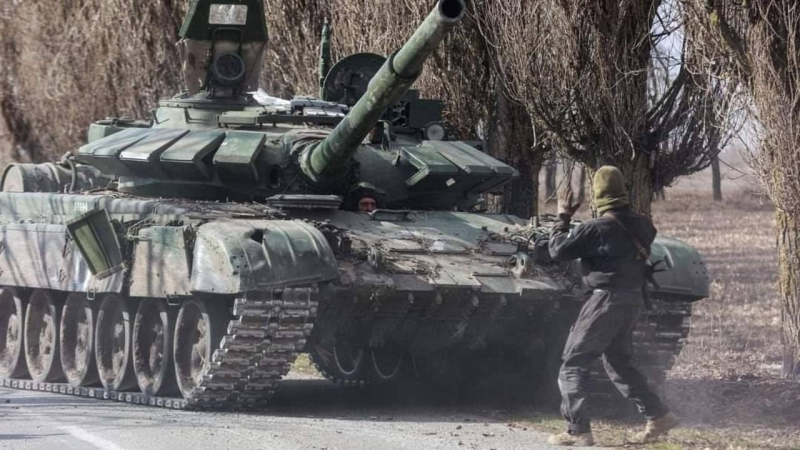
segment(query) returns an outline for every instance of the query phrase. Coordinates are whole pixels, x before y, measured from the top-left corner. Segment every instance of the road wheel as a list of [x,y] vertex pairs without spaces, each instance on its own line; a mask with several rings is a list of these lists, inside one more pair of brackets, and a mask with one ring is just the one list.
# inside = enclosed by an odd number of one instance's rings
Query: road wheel
[[177,386],[172,361],[173,350],[172,345],[173,333],[176,321],[175,308],[169,308],[164,300],[146,299],[141,302],[137,310],[133,331],[133,363],[139,387],[143,393],[149,396],[166,395],[177,393]]
[[337,339],[336,343],[333,348],[334,359],[339,372],[347,378],[354,378],[359,377],[364,366],[365,352],[363,347],[353,344],[347,340]]
[[183,302],[176,320],[174,340],[174,354],[175,374],[180,392],[187,399],[193,396],[195,388],[201,384],[204,376],[209,369],[215,350],[219,347],[227,322],[228,315],[223,311],[222,306],[200,299],[194,299]]
[[364,368],[366,367],[366,356],[363,347],[353,344],[348,340],[337,338],[335,345],[318,343],[312,346],[310,354],[311,359],[318,370],[329,380],[348,385],[358,386],[366,384],[367,378]]
[[63,372],[69,384],[76,387],[95,384],[98,380],[98,376],[94,350],[95,314],[84,293],[73,293],[67,297],[62,312],[60,331],[60,354]]
[[23,349],[24,336],[23,332],[24,324],[24,314],[26,307],[26,303],[13,288],[0,288],[0,377],[9,378],[19,378],[24,377],[28,374]]
[[25,355],[29,373],[34,381],[43,382],[60,381],[63,377],[60,359],[59,342],[60,308],[57,307],[55,299],[47,290],[36,290],[30,295],[25,315],[24,339]]
[[398,349],[388,348],[370,349],[369,361],[373,377],[376,381],[381,382],[397,379],[401,374],[406,359],[406,355],[404,351]]
[[130,306],[126,300],[116,294],[108,294],[104,298],[97,315],[95,354],[100,380],[106,389],[117,391],[129,390],[137,384],[132,362],[132,327]]

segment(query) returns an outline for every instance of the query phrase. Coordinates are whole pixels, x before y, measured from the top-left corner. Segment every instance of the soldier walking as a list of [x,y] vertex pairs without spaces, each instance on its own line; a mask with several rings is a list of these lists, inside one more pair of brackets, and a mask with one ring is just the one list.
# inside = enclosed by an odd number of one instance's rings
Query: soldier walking
[[591,365],[598,357],[602,357],[606,372],[619,391],[627,398],[633,401],[647,420],[646,430],[636,437],[642,442],[652,441],[678,425],[679,419],[664,406],[658,396],[648,387],[646,378],[632,366],[632,334],[644,304],[643,289],[647,280],[647,263],[651,245],[657,232],[649,219],[631,210],[622,173],[616,167],[604,166],[597,171],[593,180],[594,195],[597,207],[598,218],[583,223],[570,234],[570,220],[580,205],[574,204],[571,189],[567,188],[560,193],[558,201],[559,222],[553,227],[549,244],[549,251],[552,257],[559,261],[581,260],[583,279],[590,294],[582,308],[566,342],[558,382],[562,397],[561,411],[568,424],[567,431],[550,437],[548,442],[554,445],[575,446],[592,446],[594,442],[586,409]]

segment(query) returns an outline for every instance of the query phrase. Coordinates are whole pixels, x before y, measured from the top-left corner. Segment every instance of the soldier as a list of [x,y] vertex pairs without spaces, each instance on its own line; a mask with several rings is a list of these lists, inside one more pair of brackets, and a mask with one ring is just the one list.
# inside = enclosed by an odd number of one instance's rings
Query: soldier
[[349,192],[349,206],[345,209],[361,212],[371,213],[382,206],[384,197],[383,193],[370,183],[366,182],[361,182]]
[[647,419],[646,429],[636,437],[642,442],[649,442],[666,433],[678,424],[679,419],[664,406],[658,396],[648,387],[646,378],[631,365],[632,349],[632,334],[644,304],[643,290],[646,282],[650,247],[656,235],[656,230],[649,219],[631,210],[623,177],[618,168],[605,166],[597,171],[593,180],[594,195],[597,207],[598,218],[583,223],[570,234],[570,220],[580,205],[574,204],[571,189],[566,188],[559,194],[558,209],[560,221],[553,227],[548,250],[555,260],[568,261],[580,258],[588,298],[583,306],[566,342],[558,382],[562,397],[561,411],[568,424],[567,432],[550,436],[548,442],[553,445],[588,446],[595,444],[586,410],[591,364],[602,355],[605,369],[612,382],[625,397],[634,401],[639,410]]
[[359,199],[358,204],[358,211],[363,212],[371,212],[377,209],[377,202],[376,197],[368,194],[365,194]]

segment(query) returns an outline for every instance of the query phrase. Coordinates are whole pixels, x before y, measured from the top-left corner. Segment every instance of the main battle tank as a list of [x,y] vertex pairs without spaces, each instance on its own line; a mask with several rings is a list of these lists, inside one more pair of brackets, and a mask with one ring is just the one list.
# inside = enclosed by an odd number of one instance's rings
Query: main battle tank
[[[306,351],[329,379],[356,384],[407,378],[469,382],[487,375],[522,374],[550,379],[582,294],[577,265],[552,262],[546,253],[547,217],[524,220],[513,216],[474,213],[484,194],[495,192],[518,172],[481,151],[481,143],[447,140],[440,101],[423,99],[411,87],[431,53],[465,13],[462,0],[442,0],[401,49],[387,59],[370,53],[349,56],[330,68],[328,33],[322,44],[321,99],[299,98],[286,102],[256,91],[268,35],[260,0],[193,0],[179,36],[187,91],[161,102],[151,121],[108,119],[90,125],[87,144],[55,164],[10,164],[0,179],[0,376],[3,386],[177,408],[255,407],[268,402],[299,353]],[[693,248],[661,236],[653,246],[653,259],[664,259],[666,270],[656,275],[655,308],[644,316],[637,331],[642,365],[659,382],[679,351],[688,331],[691,303],[709,295],[703,262]],[[360,213],[356,206],[367,195],[379,209]]]

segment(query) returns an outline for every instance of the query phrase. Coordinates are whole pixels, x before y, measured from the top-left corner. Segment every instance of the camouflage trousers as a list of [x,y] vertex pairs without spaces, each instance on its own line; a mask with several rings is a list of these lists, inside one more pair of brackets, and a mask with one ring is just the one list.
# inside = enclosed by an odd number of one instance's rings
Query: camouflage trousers
[[562,398],[561,411],[568,424],[568,430],[576,434],[590,431],[590,420],[586,411],[586,402],[589,395],[591,379],[590,369],[595,360],[602,356],[605,369],[609,377],[623,396],[635,402],[639,411],[648,419],[660,417],[669,411],[661,402],[657,395],[649,388],[645,376],[632,366],[632,335],[642,309],[641,294],[633,291],[615,292],[604,290],[595,290],[583,306],[566,342],[558,382]]

